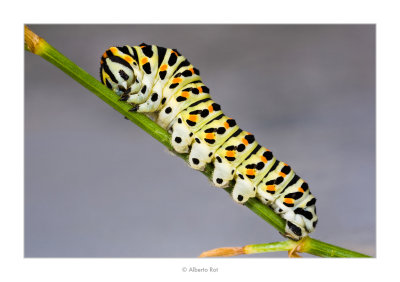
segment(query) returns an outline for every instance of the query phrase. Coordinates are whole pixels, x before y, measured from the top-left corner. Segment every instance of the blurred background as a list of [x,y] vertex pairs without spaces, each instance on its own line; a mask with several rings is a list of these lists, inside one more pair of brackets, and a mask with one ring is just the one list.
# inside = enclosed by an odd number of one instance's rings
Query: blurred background
[[[27,25],[35,32],[95,77],[99,78],[99,59],[109,46],[138,45],[143,42],[178,49],[200,72],[214,99],[228,116],[235,118],[241,128],[255,134],[257,141],[271,150],[277,158],[291,165],[297,173],[309,183],[312,193],[317,197],[318,225],[311,237],[370,255],[376,256],[375,131],[375,25]],[[222,246],[239,246],[283,240],[277,231],[248,209],[233,202],[227,193],[212,186],[204,175],[191,169],[180,159],[170,155],[162,145],[58,69],[38,56],[25,51],[25,257],[196,257],[204,251]],[[251,257],[287,257],[287,253],[251,255]]]

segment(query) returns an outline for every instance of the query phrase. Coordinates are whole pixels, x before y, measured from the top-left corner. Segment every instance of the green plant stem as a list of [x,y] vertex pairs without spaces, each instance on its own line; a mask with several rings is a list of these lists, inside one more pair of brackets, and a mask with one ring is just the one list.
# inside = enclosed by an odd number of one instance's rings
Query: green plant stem
[[[178,154],[174,152],[170,142],[170,134],[164,129],[143,114],[129,111],[132,106],[124,102],[119,101],[119,96],[102,84],[88,73],[82,69],[49,44],[42,38],[33,33],[29,28],[25,27],[25,49],[45,59],[63,71],[79,83],[97,96],[120,113],[153,137],[178,156],[187,161],[188,154]],[[271,210],[269,207],[264,205],[255,198],[247,200],[245,205],[251,210],[273,226],[281,233],[285,233],[285,221]],[[317,255],[323,254],[321,250],[333,246],[328,244],[317,244],[317,248],[311,250]],[[202,173],[210,179],[212,178],[213,165],[208,165]],[[231,193],[232,186],[223,190]],[[346,255],[345,251],[339,253]]]
[[368,257],[367,255],[346,249],[330,244],[308,237],[298,242],[290,240],[278,242],[262,244],[248,245],[244,247],[244,253],[249,254],[269,252],[282,251],[290,251],[297,248],[297,252],[303,252],[322,257],[329,257],[333,258],[344,257],[363,258]]
[[308,237],[304,239],[303,247],[301,248],[301,252],[305,252],[316,256],[325,257],[335,257],[337,258],[342,257],[363,258],[370,257],[370,256],[350,250],[330,244],[323,242],[313,238]]
[[248,245],[244,247],[244,253],[247,254],[265,253],[268,252],[287,251],[291,250],[297,246],[297,242],[291,240],[287,240],[285,241],[276,242],[270,243],[260,244]]

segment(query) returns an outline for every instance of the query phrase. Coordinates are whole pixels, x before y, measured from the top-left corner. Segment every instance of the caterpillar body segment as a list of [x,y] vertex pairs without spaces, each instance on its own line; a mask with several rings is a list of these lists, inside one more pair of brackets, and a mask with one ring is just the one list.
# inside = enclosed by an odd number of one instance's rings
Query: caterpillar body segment
[[293,178],[295,174],[293,170],[288,165],[283,162],[278,161],[276,164],[276,168],[272,170],[269,174],[267,174],[257,187],[257,192],[259,196],[263,198],[267,201],[274,202],[277,196],[281,194],[282,190],[286,187]]
[[[194,137],[194,133],[197,133],[205,124],[221,114],[220,106],[212,101],[208,94],[201,96],[208,98],[201,99],[190,105],[187,109],[180,113],[174,122],[172,122],[172,126],[170,130],[172,135],[171,142],[172,145],[175,150],[180,153],[185,153],[189,152],[189,148],[193,142]],[[168,112],[172,111],[170,107],[165,108]],[[196,137],[196,142],[201,139]]]
[[[171,122],[175,119],[178,114],[185,110],[189,113],[196,111],[205,110],[209,110],[202,105],[197,106],[203,101],[212,101],[207,87],[203,83],[199,82],[200,83],[190,83],[180,90],[175,92],[173,96],[168,100],[164,97],[161,103],[163,106],[163,110],[158,113],[157,123],[164,128],[168,129],[172,126]],[[199,104],[195,104],[198,100]],[[204,111],[203,115],[207,114]]]
[[215,186],[223,188],[228,186],[230,181],[234,179],[236,172],[237,167],[244,161],[246,157],[250,155],[257,146],[258,144],[255,140],[254,136],[248,132],[242,130],[235,132],[233,136],[225,142],[223,146],[218,149],[215,155],[214,167],[215,167],[213,175],[213,182]]
[[[132,52],[136,52],[138,60],[139,67],[142,71],[142,80],[140,80],[141,84],[141,88],[135,95],[131,95],[127,102],[136,104],[140,104],[148,100],[150,95],[153,84],[154,79],[157,72],[153,70],[158,69],[158,61],[157,50],[156,46],[143,45],[139,46],[135,46]],[[129,93],[134,93],[133,91]]]
[[315,206],[316,200],[309,190],[307,183],[296,174],[289,165],[276,159],[270,150],[258,144],[253,135],[239,128],[235,120],[224,115],[220,106],[211,99],[208,87],[202,82],[199,71],[183,56],[176,50],[143,43],[138,46],[111,47],[101,56],[100,78],[102,83],[119,95],[121,100],[133,105],[132,111],[142,112],[154,118],[158,124],[171,133],[171,144],[176,152],[189,154],[189,166],[202,171],[209,162],[214,165],[212,180],[215,186],[225,188],[233,181],[232,199],[238,203],[243,204],[250,198],[256,197],[264,204],[269,206],[286,221],[285,235],[294,240],[299,240],[314,231],[318,220]]
[[240,130],[235,121],[222,113],[206,124],[198,131],[194,133],[195,137],[195,141],[192,146],[189,156],[189,164],[192,168],[200,170],[204,170],[206,164],[211,162],[214,158],[214,154],[219,147],[238,130]]
[[236,183],[232,191],[232,196],[235,201],[239,203],[244,203],[250,198],[256,196],[257,185],[270,170],[273,165],[276,161],[273,155],[269,150],[265,148],[260,145],[258,145],[251,153],[241,164],[237,169],[237,174]]

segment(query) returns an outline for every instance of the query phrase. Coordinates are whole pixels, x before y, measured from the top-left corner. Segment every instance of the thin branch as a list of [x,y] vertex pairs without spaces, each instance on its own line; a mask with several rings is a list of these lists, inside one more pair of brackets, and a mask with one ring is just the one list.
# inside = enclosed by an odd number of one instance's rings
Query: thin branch
[[290,240],[285,241],[277,242],[263,244],[251,245],[247,245],[243,247],[227,247],[219,248],[207,251],[202,253],[199,257],[227,257],[241,255],[245,255],[270,252],[287,251],[296,250],[297,242]]
[[[25,25],[25,49],[40,56],[57,67],[123,115],[142,129],[156,139],[172,152],[187,162],[188,154],[179,154],[174,151],[170,143],[170,134],[164,129],[143,114],[134,112],[128,112],[131,106],[124,102],[119,101],[119,96],[105,86],[62,54],[49,44],[45,40],[34,33]],[[310,253],[319,256],[331,256],[354,257],[358,255],[367,256],[355,252],[338,247],[307,237],[307,244],[303,244],[308,248],[302,248],[301,251]],[[285,233],[285,221],[270,208],[262,203],[256,198],[252,198],[247,201],[245,205],[264,220],[270,224],[281,233]],[[209,164],[202,173],[211,179],[212,177],[213,166]],[[229,194],[232,190],[232,186],[225,189]],[[297,246],[299,242],[289,241],[291,245],[295,244]]]
[[222,257],[261,253],[283,251],[288,251],[290,257],[299,257],[298,253],[307,253],[322,257],[352,257],[356,258],[369,257],[369,256],[333,245],[308,237],[306,237],[298,242],[290,240],[285,241],[261,244],[247,245],[243,247],[226,247],[210,250],[202,253],[199,257]]

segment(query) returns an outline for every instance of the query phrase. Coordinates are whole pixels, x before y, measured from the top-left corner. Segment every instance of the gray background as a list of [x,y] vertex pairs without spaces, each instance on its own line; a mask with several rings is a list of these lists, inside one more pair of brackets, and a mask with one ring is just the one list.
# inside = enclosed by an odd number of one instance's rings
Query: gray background
[[[115,45],[149,43],[177,49],[197,67],[216,101],[221,104],[225,113],[236,119],[242,128],[255,134],[258,142],[272,150],[279,159],[290,164],[298,174],[308,181],[317,201],[319,223],[312,237],[375,256],[375,25],[107,25],[29,25],[33,30],[95,77],[99,76],[99,58],[108,47]],[[282,240],[278,232],[245,207],[235,204],[226,192],[213,188],[202,174],[190,169],[182,160],[167,153],[163,146],[52,65],[37,56],[25,52],[25,257],[197,257],[202,251],[223,246],[238,246]],[[255,257],[286,257],[285,252],[252,256]]]

